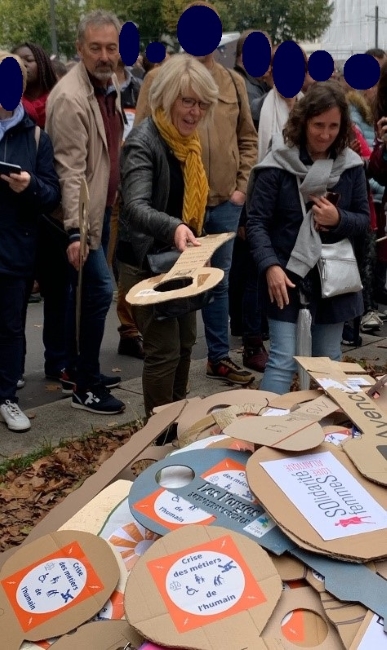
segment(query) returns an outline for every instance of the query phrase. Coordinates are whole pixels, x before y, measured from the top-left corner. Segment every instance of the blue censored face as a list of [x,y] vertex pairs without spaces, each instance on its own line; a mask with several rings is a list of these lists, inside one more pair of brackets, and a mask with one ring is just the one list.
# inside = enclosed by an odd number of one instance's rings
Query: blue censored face
[[[325,81],[331,77],[334,69],[334,63],[330,54],[323,50],[314,52],[306,63],[304,54],[299,46],[293,41],[284,41],[277,49],[272,60],[272,75],[277,90],[285,97],[294,97],[303,87],[306,71],[314,81]],[[222,33],[222,24],[218,14],[209,7],[200,5],[190,7],[183,12],[177,24],[177,35],[179,43],[186,52],[197,57],[204,57],[215,51],[221,41]],[[271,46],[267,37],[261,32],[253,32],[246,38],[242,51],[242,61],[247,73],[254,77],[262,77],[269,70],[271,63]],[[349,85],[358,90],[366,90],[376,85],[380,76],[380,67],[378,61],[368,54],[355,54],[349,58],[344,67],[344,78]],[[8,57],[0,63],[0,104],[5,110],[13,111],[17,106],[22,96],[23,82],[22,73],[19,65],[15,59]],[[126,22],[122,27],[119,38],[120,55],[125,65],[130,66],[136,62],[140,52],[140,34],[137,26],[132,22]],[[161,63],[166,55],[165,45],[153,41],[146,49],[146,54],[151,63]]]

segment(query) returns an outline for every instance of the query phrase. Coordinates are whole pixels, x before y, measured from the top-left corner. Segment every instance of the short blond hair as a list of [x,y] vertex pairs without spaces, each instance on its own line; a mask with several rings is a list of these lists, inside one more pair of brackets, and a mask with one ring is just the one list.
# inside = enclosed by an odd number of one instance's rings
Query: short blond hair
[[208,103],[209,107],[201,122],[207,122],[212,119],[214,110],[217,103],[218,95],[218,88],[210,73],[205,66],[192,56],[184,53],[185,54],[176,54],[164,62],[160,67],[157,75],[151,85],[149,93],[149,103],[153,115],[158,108],[163,108],[168,119],[171,120],[171,109],[173,104],[180,95],[185,96],[192,90],[202,101]]
[[9,57],[14,58],[18,63],[21,69],[23,78],[23,95],[24,93],[26,88],[27,82],[27,71],[25,66],[21,58],[16,54],[15,54],[5,51],[0,50],[0,64],[5,59]]

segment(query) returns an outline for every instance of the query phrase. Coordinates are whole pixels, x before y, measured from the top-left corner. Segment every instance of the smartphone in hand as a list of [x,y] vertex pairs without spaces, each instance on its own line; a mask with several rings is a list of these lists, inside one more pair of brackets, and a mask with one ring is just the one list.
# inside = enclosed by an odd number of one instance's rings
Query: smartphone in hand
[[339,200],[340,200],[340,194],[335,192],[330,192],[328,191],[325,196],[326,199],[336,206],[337,205]]
[[0,161],[0,174],[6,175],[8,176],[12,173],[20,174],[22,170],[22,169],[19,165],[15,165],[10,163]]

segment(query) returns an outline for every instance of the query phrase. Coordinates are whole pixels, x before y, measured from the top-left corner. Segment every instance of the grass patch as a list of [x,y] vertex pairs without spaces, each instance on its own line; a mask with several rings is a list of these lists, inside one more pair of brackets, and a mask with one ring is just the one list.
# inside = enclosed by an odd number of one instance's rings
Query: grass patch
[[92,427],[90,431],[85,433],[80,436],[62,439],[54,446],[52,441],[47,439],[42,440],[40,445],[34,450],[24,455],[19,454],[10,458],[4,458],[4,460],[0,460],[0,480],[1,482],[9,471],[18,474],[28,469],[38,460],[50,455],[57,449],[68,448],[73,442],[86,443],[97,438],[102,434],[108,438],[115,438],[114,432],[125,431],[130,430],[134,432],[140,429],[145,425],[146,419],[138,417],[134,421],[120,425],[115,425],[110,428],[101,428],[95,429]]

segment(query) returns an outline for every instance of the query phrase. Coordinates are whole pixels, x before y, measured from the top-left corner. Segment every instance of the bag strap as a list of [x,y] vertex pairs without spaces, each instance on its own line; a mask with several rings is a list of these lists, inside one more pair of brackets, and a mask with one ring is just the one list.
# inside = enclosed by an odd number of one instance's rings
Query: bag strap
[[36,125],[35,128],[34,135],[36,146],[36,151],[38,151],[40,139],[41,131],[40,127]]

